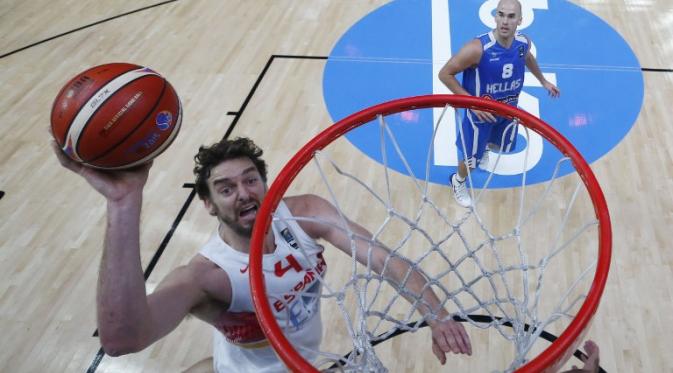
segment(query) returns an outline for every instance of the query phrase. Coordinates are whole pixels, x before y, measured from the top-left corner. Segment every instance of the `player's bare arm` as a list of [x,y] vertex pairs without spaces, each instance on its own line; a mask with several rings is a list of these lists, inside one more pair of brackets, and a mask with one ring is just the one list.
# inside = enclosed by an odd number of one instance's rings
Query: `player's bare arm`
[[103,253],[99,273],[97,296],[98,327],[102,346],[108,355],[115,356],[142,350],[175,328],[190,310],[205,299],[205,293],[195,279],[195,266],[180,267],[169,274],[150,297],[146,295],[144,276],[141,264],[139,239],[141,206],[143,189],[152,163],[132,169],[112,172],[96,170],[82,165],[68,158],[56,144],[52,144],[55,153],[62,166],[81,176],[107,199],[107,222]]
[[529,50],[526,56],[526,66],[530,72],[534,75],[541,84],[548,92],[551,97],[555,98],[560,96],[560,91],[555,85],[548,81],[546,79],[540,69],[536,59]]
[[[478,65],[483,53],[483,49],[481,43],[478,39],[474,39],[464,45],[458,53],[450,58],[440,71],[438,77],[449,89],[453,94],[469,95],[469,93],[465,90],[455,76],[468,68]],[[475,110],[472,111],[480,121],[495,122],[496,118],[491,113]]]
[[[197,266],[179,266],[163,279],[155,291],[148,296],[142,296],[138,294],[135,300],[129,299],[124,302],[109,298],[110,294],[103,291],[99,292],[99,319],[102,313],[122,312],[119,318],[107,318],[103,321],[99,320],[99,327],[101,338],[101,343],[105,351],[112,356],[116,356],[141,351],[163,337],[176,328],[185,317],[196,307],[206,301],[207,297],[197,278],[199,270]],[[137,287],[145,291],[144,285]],[[122,314],[125,319],[120,319]]]
[[200,287],[196,277],[199,272],[195,266],[179,267],[170,273],[151,296],[147,296],[141,263],[139,243],[139,232],[140,212],[142,201],[142,189],[129,190],[128,198],[108,202],[108,220],[104,251],[99,274],[97,298],[98,321],[101,343],[107,354],[114,356],[136,352],[142,350],[173,330],[188,313],[194,307],[205,299],[205,293]]
[[[431,288],[426,286],[428,281],[419,271],[411,269],[410,276],[406,283],[405,288],[416,294],[422,294],[422,299],[428,304],[419,306],[419,310],[423,316],[430,312],[437,314],[437,319],[427,321],[432,330],[433,340],[433,351],[442,364],[446,362],[445,353],[449,352],[471,354],[471,345],[467,334],[462,324],[453,321]],[[285,201],[294,215],[314,218],[326,223],[308,222],[302,221],[300,224],[307,234],[315,238],[322,238],[347,254],[351,256],[351,240],[344,226],[344,222],[336,209],[332,204],[320,197],[313,195],[304,195],[286,198]],[[400,284],[411,267],[408,260],[398,257],[393,257],[385,264],[386,259],[389,255],[389,251],[382,245],[371,245],[371,262],[369,256],[370,243],[372,235],[365,228],[351,221],[346,221],[349,230],[355,235],[356,259],[365,266],[370,266],[376,273],[388,276]],[[415,298],[407,294],[402,294],[409,302],[414,302]]]
[[160,339],[176,328],[187,315],[192,314],[212,325],[223,309],[227,306],[231,298],[231,286],[228,276],[215,264],[198,254],[187,265],[178,267],[166,276],[148,297],[149,317],[152,327],[144,336],[137,347],[141,350]]

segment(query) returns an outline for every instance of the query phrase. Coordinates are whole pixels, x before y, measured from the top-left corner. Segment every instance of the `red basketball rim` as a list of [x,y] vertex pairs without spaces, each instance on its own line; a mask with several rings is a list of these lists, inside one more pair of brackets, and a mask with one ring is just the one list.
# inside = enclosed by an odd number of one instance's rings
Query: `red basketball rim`
[[596,178],[588,164],[571,143],[552,127],[534,116],[518,108],[495,101],[470,96],[454,95],[426,95],[393,100],[373,106],[346,117],[322,131],[297,152],[281,171],[271,186],[260,208],[253,231],[250,252],[250,280],[253,303],[262,329],[276,352],[288,367],[295,371],[310,372],[319,371],[302,357],[285,337],[274,316],[267,298],[262,269],[263,246],[264,236],[270,225],[273,212],[294,179],[300,171],[312,158],[315,152],[324,148],[338,138],[353,129],[374,119],[380,114],[385,116],[409,110],[436,107],[443,107],[448,104],[457,108],[472,108],[489,111],[502,116],[518,118],[522,124],[539,134],[551,143],[570,159],[586,186],[591,198],[599,225],[599,255],[593,281],[586,298],[578,313],[558,339],[532,360],[520,368],[516,372],[531,372],[554,371],[560,367],[580,342],[596,311],[606,283],[610,264],[612,235],[608,208],[602,191]]

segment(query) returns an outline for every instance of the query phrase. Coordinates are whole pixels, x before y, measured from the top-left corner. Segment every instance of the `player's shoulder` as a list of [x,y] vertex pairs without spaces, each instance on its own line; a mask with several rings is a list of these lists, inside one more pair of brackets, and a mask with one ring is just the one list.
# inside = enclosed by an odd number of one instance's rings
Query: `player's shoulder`
[[209,282],[214,278],[221,281],[225,276],[228,282],[228,277],[225,271],[218,265],[202,255],[195,255],[186,265],[179,267],[188,272],[188,275],[196,282],[203,285]]
[[471,40],[468,43],[468,45],[472,45],[479,46],[480,49],[482,49],[484,45],[488,44],[493,38],[492,32],[490,30],[489,32],[483,33],[476,36]]
[[515,35],[515,40],[521,43],[523,43],[529,45],[531,44],[531,38],[526,35],[522,33],[518,32]]
[[229,300],[231,296],[231,280],[225,270],[207,258],[201,255],[195,255],[186,265],[179,267],[186,271],[193,282],[204,292],[220,300]]
[[312,239],[324,238],[326,234],[332,230],[332,224],[324,224],[331,221],[334,225],[341,218],[337,208],[333,204],[323,197],[313,194],[304,194],[284,198],[283,200],[293,216],[308,218],[297,221],[302,230]]
[[477,45],[481,51],[485,51],[497,45],[496,37],[493,30],[482,34],[476,37],[473,41],[476,41],[475,45]]
[[482,49],[482,47],[485,43],[485,41],[483,38],[479,37],[475,37],[467,43],[466,42],[466,46],[479,47],[477,48]]
[[494,38],[493,34],[493,30],[492,30],[479,34],[478,35],[474,37],[474,39],[482,41],[486,41],[490,40]]
[[475,38],[466,43],[461,50],[460,53],[464,58],[466,58],[474,64],[478,63],[479,59],[480,59],[483,52],[483,44],[479,38]]
[[326,200],[324,198],[314,194],[303,194],[285,197],[284,196],[283,201],[294,216],[305,216],[314,215],[322,211],[331,204]]

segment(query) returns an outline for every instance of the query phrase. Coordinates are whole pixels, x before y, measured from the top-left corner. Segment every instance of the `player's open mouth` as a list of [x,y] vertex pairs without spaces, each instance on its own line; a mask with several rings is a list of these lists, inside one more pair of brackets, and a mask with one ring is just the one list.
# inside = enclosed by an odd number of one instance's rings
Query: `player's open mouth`
[[258,205],[253,205],[242,208],[240,211],[239,216],[243,218],[252,217],[254,217],[258,209]]

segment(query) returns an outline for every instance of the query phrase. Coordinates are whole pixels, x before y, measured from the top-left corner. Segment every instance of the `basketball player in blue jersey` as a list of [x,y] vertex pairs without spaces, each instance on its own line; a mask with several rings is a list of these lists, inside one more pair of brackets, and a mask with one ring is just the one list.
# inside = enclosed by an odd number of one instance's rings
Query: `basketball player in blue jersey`
[[[560,96],[560,90],[553,84],[545,79],[534,56],[530,51],[531,43],[530,39],[516,31],[522,20],[521,5],[518,0],[500,0],[497,6],[495,16],[496,29],[482,35],[469,42],[443,66],[438,75],[439,79],[455,94],[469,95],[496,100],[516,107],[524,81],[526,66],[553,98]],[[467,167],[474,169],[478,165],[485,170],[490,150],[506,152],[514,149],[517,136],[517,125],[508,119],[496,116],[491,113],[477,110],[466,110],[456,143],[462,154],[457,173],[451,175],[450,181],[456,201],[463,207],[471,207],[472,201],[466,186]],[[463,73],[462,86],[455,77],[459,72]]]

